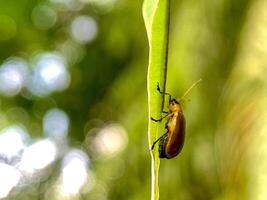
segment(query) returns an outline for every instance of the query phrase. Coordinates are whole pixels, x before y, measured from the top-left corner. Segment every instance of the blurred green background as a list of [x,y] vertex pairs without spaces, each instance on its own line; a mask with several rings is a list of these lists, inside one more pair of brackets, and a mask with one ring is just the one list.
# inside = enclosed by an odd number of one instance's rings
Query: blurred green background
[[[142,0],[10,0],[0,2],[0,195],[0,199],[50,199],[135,200],[150,199],[150,159],[147,138],[147,109],[146,76],[148,61],[148,45],[142,15]],[[167,91],[179,98],[194,81],[202,78],[203,82],[190,93],[190,101],[183,104],[187,125],[187,136],[183,151],[176,159],[162,160],[160,170],[160,199],[181,200],[262,200],[267,199],[267,93],[266,89],[267,79],[267,0],[250,0],[208,0],[204,1],[182,0],[173,1],[171,11],[170,47],[167,86]]]

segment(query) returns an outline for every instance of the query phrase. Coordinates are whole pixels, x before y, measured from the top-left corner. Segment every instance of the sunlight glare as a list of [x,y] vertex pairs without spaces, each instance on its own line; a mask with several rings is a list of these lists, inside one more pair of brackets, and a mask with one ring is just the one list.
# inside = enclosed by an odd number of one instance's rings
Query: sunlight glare
[[15,168],[9,165],[2,163],[0,163],[0,199],[7,197],[12,189],[13,188],[18,184],[21,177],[21,173]]
[[0,154],[8,158],[10,158],[14,156],[17,156],[18,153],[25,148],[25,143],[29,136],[28,135],[27,131],[23,128],[17,125],[14,125],[1,130],[0,135]]
[[27,148],[25,150],[22,156],[22,159],[20,165],[20,169],[28,173],[33,173],[37,170],[44,168],[50,164],[56,159],[57,153],[57,148],[53,141],[52,141],[48,139],[44,139],[36,142]]
[[85,183],[87,179],[87,172],[88,164],[89,160],[87,156],[83,151],[79,150],[72,150],[64,157],[62,169],[62,180],[61,187],[60,187],[62,192],[67,195],[72,195],[77,194]]

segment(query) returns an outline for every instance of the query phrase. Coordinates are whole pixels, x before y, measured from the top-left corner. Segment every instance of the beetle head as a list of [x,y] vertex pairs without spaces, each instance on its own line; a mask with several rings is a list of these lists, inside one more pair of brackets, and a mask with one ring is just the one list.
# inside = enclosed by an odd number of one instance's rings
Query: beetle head
[[179,102],[175,99],[174,98],[169,100],[169,104],[172,105],[179,104]]
[[172,112],[176,112],[182,109],[181,108],[179,101],[175,99],[170,99],[169,102],[169,110]]

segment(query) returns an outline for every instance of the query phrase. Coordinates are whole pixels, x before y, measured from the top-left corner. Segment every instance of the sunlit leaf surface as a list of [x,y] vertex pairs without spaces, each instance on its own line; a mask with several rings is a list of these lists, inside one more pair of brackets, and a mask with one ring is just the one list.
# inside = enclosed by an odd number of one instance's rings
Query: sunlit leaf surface
[[[150,149],[153,142],[162,134],[164,134],[159,131],[164,129],[157,123],[151,121],[149,117],[160,118],[164,103],[164,97],[161,96],[156,89],[158,83],[165,92],[166,77],[167,67],[168,53],[169,31],[169,22],[170,4],[169,0],[145,0],[143,6],[143,14],[147,32],[149,43],[149,62],[147,80],[148,102],[149,107],[148,118],[149,121],[148,134]],[[159,167],[160,161],[158,156],[157,147],[152,153],[151,151],[152,163],[151,169],[152,183],[152,192],[151,199],[159,199],[159,188],[158,184],[159,172]]]

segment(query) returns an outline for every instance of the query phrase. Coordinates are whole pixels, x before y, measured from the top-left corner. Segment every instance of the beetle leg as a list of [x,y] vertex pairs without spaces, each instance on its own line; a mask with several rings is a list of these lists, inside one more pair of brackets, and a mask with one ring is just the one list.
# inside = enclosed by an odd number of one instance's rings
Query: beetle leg
[[155,119],[152,117],[151,116],[151,120],[156,122],[160,122],[165,118],[171,115],[170,114],[168,111],[167,115],[164,116],[159,119]]
[[164,114],[170,113],[166,111],[162,111],[162,113],[166,113]]
[[161,119],[155,119],[152,117],[151,116],[151,120],[157,122],[158,122],[162,121],[162,117]]
[[171,97],[171,94],[161,91],[160,88],[159,83],[157,83],[157,91],[161,94],[168,95],[169,97],[169,102],[172,98]]
[[151,150],[153,150],[156,143],[161,140],[161,139],[167,135],[167,133],[164,134],[160,137],[154,142],[153,143],[151,147]]

